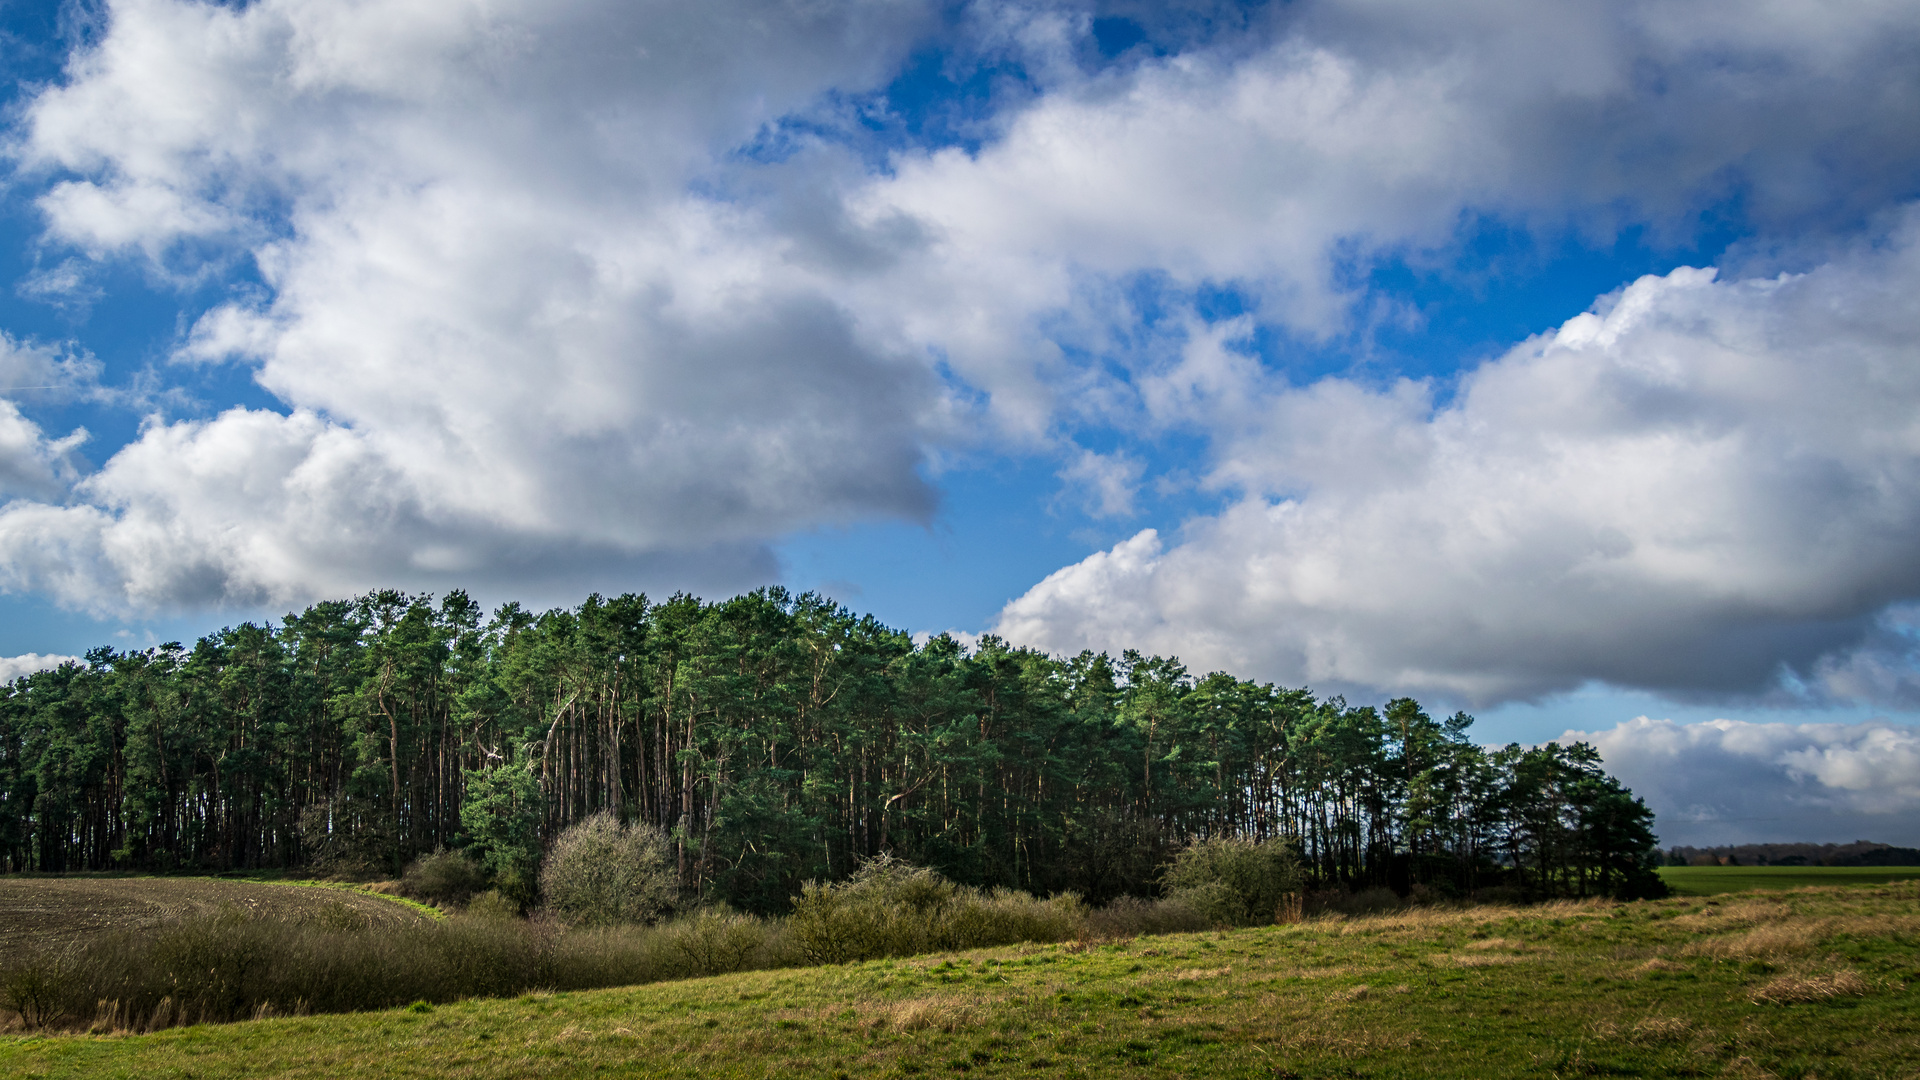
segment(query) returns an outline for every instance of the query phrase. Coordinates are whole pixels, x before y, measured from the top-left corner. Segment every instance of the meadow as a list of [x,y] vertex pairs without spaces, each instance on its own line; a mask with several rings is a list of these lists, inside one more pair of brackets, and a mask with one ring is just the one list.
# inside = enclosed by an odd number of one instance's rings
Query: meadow
[[1920,867],[1734,866],[1664,867],[1657,871],[1675,895],[1707,896],[1758,889],[1771,890],[1842,884],[1879,884],[1920,879]]
[[559,1077],[617,1075],[679,1077],[1329,1077],[1704,1076],[1811,1078],[1913,1077],[1919,1067],[1920,884],[1904,883],[1806,888],[1626,903],[1565,901],[1532,907],[1421,908],[1364,917],[1324,916],[1284,926],[1002,947],[904,959],[748,972],[611,990],[533,993],[335,1016],[300,1016],[127,1034],[103,1019],[92,1034],[16,1034],[0,1040],[0,1074],[22,1077]]

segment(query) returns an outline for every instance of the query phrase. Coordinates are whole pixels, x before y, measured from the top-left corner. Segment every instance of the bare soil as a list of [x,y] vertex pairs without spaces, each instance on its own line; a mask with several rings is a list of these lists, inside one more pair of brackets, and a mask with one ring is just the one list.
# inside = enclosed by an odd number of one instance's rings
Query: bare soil
[[198,915],[214,914],[229,906],[253,915],[295,921],[313,917],[339,904],[377,924],[423,921],[423,914],[392,900],[352,890],[317,886],[194,878],[101,877],[97,878],[0,878],[0,955],[22,947],[42,946],[81,939],[110,930],[152,928]]

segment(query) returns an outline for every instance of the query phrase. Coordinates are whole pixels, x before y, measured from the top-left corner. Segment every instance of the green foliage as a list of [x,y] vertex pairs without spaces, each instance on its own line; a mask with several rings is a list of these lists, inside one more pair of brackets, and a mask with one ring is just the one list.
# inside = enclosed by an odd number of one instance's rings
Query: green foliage
[[516,751],[510,760],[465,774],[466,796],[460,810],[460,819],[483,868],[492,875],[499,891],[524,907],[536,896],[540,847],[539,832],[544,802],[539,780],[532,770],[532,763],[524,749]]
[[542,864],[540,882],[547,906],[572,922],[592,924],[650,923],[669,909],[676,898],[676,877],[670,864],[667,840],[661,829],[646,823],[622,823],[604,811],[568,828],[555,841]]
[[1304,875],[1291,845],[1276,839],[1258,843],[1246,837],[1218,837],[1192,843],[1177,855],[1162,877],[1170,898],[1180,901],[1216,926],[1245,926],[1271,924],[1290,903],[1297,912],[1299,895],[1304,886]]
[[1098,902],[1154,893],[1164,865],[1197,837],[1280,836],[1294,844],[1314,890],[1464,898],[1508,888],[1530,898],[1656,895],[1650,812],[1603,772],[1590,746],[1484,749],[1468,738],[1471,717],[1433,718],[1412,698],[1364,707],[1135,653],[1056,658],[988,636],[969,649],[947,636],[923,643],[818,596],[769,588],[715,603],[625,595],[537,613],[507,603],[489,618],[459,591],[438,599],[386,590],[315,605],[273,626],[242,624],[194,642],[126,653],[107,648],[0,688],[0,871],[315,867],[337,876],[384,879],[439,848],[470,853],[512,903],[536,904],[541,854],[566,827],[602,812],[664,830],[679,893],[762,915],[785,911],[805,881],[841,882],[874,856],[893,855],[976,889],[1079,894]]

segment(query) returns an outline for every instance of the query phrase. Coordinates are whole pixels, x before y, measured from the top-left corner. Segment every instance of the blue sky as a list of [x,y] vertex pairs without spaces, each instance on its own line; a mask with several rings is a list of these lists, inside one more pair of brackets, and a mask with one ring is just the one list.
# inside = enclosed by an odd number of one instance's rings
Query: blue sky
[[[1587,733],[1687,842],[1765,834],[1920,843],[1920,426],[1920,70],[1920,15],[1899,6],[1505,2],[1134,3],[1100,0],[701,4],[112,0],[0,4],[8,179],[0,207],[0,664],[13,673],[102,644],[135,649],[377,586],[567,605],[590,591],[723,594],[770,583],[821,591],[906,630],[1000,635],[1056,652],[1133,647],[1365,702],[1402,694],[1475,713],[1488,741]],[[1741,807],[1753,791],[1792,809],[1785,824]]]

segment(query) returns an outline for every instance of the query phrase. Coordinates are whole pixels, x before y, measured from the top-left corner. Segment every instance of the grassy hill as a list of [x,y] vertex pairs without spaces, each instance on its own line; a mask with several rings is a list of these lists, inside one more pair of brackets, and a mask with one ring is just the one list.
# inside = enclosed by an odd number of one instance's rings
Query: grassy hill
[[694,1077],[1284,1077],[1703,1076],[1822,1078],[1909,1077],[1920,1057],[1920,968],[1920,885],[1901,883],[1641,902],[1443,910],[1111,942],[1017,947],[837,967],[759,972],[616,990],[547,994],[342,1016],[285,1018],[130,1035],[11,1036],[0,1042],[0,1074],[21,1077],[559,1077],[611,1075]]

